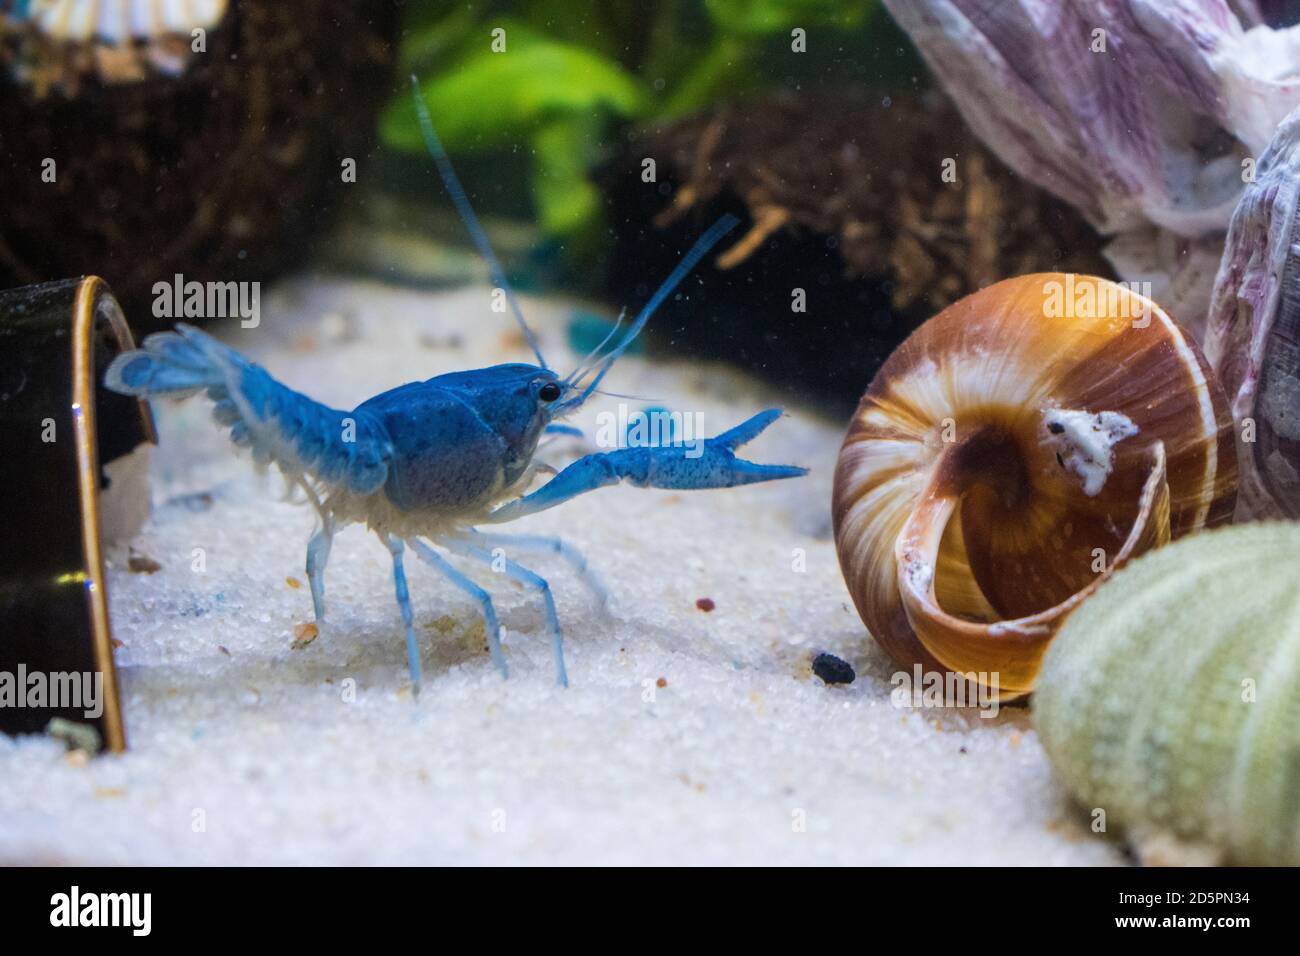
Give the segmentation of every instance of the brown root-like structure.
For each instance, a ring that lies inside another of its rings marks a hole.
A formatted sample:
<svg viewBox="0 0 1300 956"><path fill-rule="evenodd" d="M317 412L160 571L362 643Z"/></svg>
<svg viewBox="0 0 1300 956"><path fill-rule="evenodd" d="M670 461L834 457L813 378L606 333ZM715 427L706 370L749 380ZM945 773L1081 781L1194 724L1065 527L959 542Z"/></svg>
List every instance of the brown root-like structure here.
<svg viewBox="0 0 1300 956"><path fill-rule="evenodd" d="M973 676L1003 700L1030 692L1043 653L1066 615L1119 565L1168 540L1230 519L1237 495L1236 453L1227 401L1192 339L1151 301L1103 278L1060 274L1036 274L1000 282L955 303L919 328L886 362L863 397L847 431L835 475L833 513L838 553L849 590L870 633L900 664Z"/></svg>

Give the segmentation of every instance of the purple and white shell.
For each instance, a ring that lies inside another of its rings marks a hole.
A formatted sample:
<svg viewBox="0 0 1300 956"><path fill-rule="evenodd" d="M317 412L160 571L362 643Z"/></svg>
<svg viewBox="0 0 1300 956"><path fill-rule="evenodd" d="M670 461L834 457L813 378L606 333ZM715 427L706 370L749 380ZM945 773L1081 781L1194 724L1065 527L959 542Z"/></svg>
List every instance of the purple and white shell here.
<svg viewBox="0 0 1300 956"><path fill-rule="evenodd" d="M1241 482L1238 517L1300 517L1300 220L1300 108L1282 122L1273 141L1259 160L1255 182L1249 184L1232 220L1214 290L1205 337L1205 351L1229 397L1237 424Z"/></svg>

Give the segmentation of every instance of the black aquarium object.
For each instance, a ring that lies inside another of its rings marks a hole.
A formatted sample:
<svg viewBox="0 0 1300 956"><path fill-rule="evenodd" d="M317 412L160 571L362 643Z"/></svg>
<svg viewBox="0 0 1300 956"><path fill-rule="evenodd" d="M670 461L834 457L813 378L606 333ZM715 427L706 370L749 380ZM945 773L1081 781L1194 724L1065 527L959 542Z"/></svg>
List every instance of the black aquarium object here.
<svg viewBox="0 0 1300 956"><path fill-rule="evenodd" d="M87 716L87 707L68 705L67 695L56 701L48 691L40 698L26 685L0 708L0 730L10 734L44 732L55 718L93 727L105 747L118 752L126 746L113 654L102 549L106 529L129 531L148 510L147 469L121 472L119 481L110 481L105 471L155 435L147 405L103 389L103 372L114 356L133 344L119 306L102 279L86 276L0 292L0 431L5 437L0 461L0 524L6 532L0 550L0 673L11 682L11 690L38 674L52 688L58 675L98 675L98 716Z"/></svg>

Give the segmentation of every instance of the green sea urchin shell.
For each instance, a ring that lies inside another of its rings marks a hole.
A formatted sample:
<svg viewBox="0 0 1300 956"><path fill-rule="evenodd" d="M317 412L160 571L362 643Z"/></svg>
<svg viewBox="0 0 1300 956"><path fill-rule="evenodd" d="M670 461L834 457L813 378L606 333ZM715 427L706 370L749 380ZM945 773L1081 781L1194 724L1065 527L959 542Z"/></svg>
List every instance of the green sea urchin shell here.
<svg viewBox="0 0 1300 956"><path fill-rule="evenodd" d="M1235 864L1300 865L1300 531L1300 523L1247 524L1199 534L1143 556L1116 574L1072 615L1045 654L1034 697L1034 720L1043 744L1062 780L1085 808L1104 811L1108 829L1118 826L1140 847L1160 843L1211 849L1216 860Z"/></svg>

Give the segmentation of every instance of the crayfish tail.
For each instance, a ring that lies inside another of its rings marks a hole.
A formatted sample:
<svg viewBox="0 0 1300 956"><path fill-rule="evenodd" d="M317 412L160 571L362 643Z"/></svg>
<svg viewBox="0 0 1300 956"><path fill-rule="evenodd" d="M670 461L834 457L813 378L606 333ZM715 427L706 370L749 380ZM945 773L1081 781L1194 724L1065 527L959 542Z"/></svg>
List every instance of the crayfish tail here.
<svg viewBox="0 0 1300 956"><path fill-rule="evenodd" d="M116 392L143 398L158 396L183 397L222 382L222 375L201 351L176 331L151 334L144 340L142 348L120 354L114 359L105 375L105 385Z"/></svg>
<svg viewBox="0 0 1300 956"><path fill-rule="evenodd" d="M357 494L369 494L384 485L392 446L382 426L365 413L334 410L280 383L264 369L195 327L180 324L175 331L147 336L142 348L117 356L106 373L105 385L116 392L141 397L182 397L203 390L214 403L213 416L219 424L229 427L233 444L250 450L257 465L275 463L289 476L310 476L330 484L340 484Z"/></svg>

